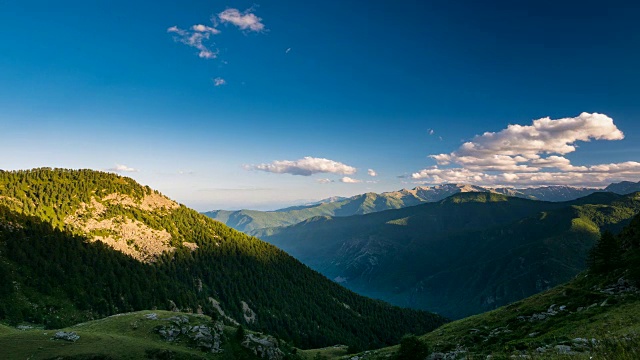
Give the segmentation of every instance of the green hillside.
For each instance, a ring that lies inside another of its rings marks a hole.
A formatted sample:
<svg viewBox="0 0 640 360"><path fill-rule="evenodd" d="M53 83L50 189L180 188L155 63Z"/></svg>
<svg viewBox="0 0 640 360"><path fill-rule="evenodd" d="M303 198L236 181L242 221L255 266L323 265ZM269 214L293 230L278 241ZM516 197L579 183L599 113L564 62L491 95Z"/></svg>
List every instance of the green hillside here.
<svg viewBox="0 0 640 360"><path fill-rule="evenodd" d="M340 343L365 348L396 342L404 331L426 332L442 324L445 319L425 312L403 309L357 295L328 280L270 244L231 229L126 178L112 174L86 170L37 169L26 171L0 171L0 319L11 324L26 322L57 328L118 313L155 308L208 314L222 319L229 324L240 323L250 329L271 334L302 347L317 347Z"/></svg>
<svg viewBox="0 0 640 360"><path fill-rule="evenodd" d="M568 280L584 269L586 253L598 237L601 229L620 230L640 209L639 193L623 196L610 193L597 193L571 202L557 203L528 200L487 193L464 193L452 196L439 202L351 217L317 217L289 227L261 230L257 236L283 249L314 269L355 291L399 305L431 310L452 318L460 318L493 309L552 287Z"/></svg>
<svg viewBox="0 0 640 360"><path fill-rule="evenodd" d="M259 354L254 353L255 345L246 335L239 339L238 328L220 325L207 316L156 310L119 314L106 318L73 325L63 329L49 330L35 327L23 326L19 329L3 327L6 331L0 331L0 347L3 359L66 359L71 360L102 359L106 360L127 359L184 359L260 359ZM271 353L294 359L298 357L290 353L295 349L286 343L264 335L251 333L253 338L272 343ZM173 328L187 331L177 336L167 336L160 331ZM55 338L59 332L77 335L77 339Z"/></svg>
<svg viewBox="0 0 640 360"><path fill-rule="evenodd" d="M583 272L567 283L539 294L489 312L449 323L430 333L419 338L439 356L454 356L476 359L483 359L490 355L495 359L520 358L530 357L544 359L640 359L640 292L638 288L640 277L640 216L636 216L630 225L617 237L610 236L612 247L598 245L599 250L592 259L589 271ZM385 359L400 350L397 346L368 353L363 359ZM608 247L612 251L601 251Z"/></svg>

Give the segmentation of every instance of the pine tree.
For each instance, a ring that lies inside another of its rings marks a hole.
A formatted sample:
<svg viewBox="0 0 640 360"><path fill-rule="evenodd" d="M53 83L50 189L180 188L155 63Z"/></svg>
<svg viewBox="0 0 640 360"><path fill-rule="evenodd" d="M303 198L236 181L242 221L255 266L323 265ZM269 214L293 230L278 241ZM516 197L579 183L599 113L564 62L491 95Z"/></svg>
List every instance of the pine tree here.
<svg viewBox="0 0 640 360"><path fill-rule="evenodd" d="M588 258L588 265L590 270L596 273L604 273L615 269L621 258L621 248L618 240L610 231L605 231L601 236L599 240L591 250L590 250Z"/></svg>

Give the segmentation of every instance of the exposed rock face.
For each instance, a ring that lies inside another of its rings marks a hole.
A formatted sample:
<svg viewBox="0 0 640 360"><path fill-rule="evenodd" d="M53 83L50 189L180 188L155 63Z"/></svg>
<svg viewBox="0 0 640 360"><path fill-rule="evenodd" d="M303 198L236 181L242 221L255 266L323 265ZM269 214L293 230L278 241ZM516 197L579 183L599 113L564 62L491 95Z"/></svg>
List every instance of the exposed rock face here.
<svg viewBox="0 0 640 360"><path fill-rule="evenodd" d="M212 305L222 317L231 323L235 325L239 325L239 323L234 319L230 317L225 313L220 304L217 300L211 297L208 298Z"/></svg>
<svg viewBox="0 0 640 360"><path fill-rule="evenodd" d="M197 244L196 243L188 242L183 242L182 245L186 247L192 251L194 251L199 248Z"/></svg>
<svg viewBox="0 0 640 360"><path fill-rule="evenodd" d="M82 203L74 215L67 216L64 222L88 234L93 234L92 240L103 242L115 249L141 261L152 262L159 254L175 250L170 244L172 237L166 230L158 230L151 228L142 222L119 215L108 218L104 217L109 206L115 205L138 208L144 211L168 211L180 206L178 204L156 193L145 196L139 203L127 195L111 194L104 197L99 201L93 196L89 204Z"/></svg>
<svg viewBox="0 0 640 360"><path fill-rule="evenodd" d="M141 201L136 201L129 196L113 193L104 197L103 200L111 203L138 208L145 211L164 210L171 210L179 207L179 204L157 193L153 193L149 195L145 195Z"/></svg>
<svg viewBox="0 0 640 360"><path fill-rule="evenodd" d="M245 301L241 301L242 305L243 315L246 323L250 324L255 322L256 320L256 315L255 313L249 306Z"/></svg>
<svg viewBox="0 0 640 360"><path fill-rule="evenodd" d="M284 358L284 353L279 348L277 339L267 335L261 336L258 334L247 334L241 345L252 351L255 355L260 357L264 359L273 360L280 360Z"/></svg>

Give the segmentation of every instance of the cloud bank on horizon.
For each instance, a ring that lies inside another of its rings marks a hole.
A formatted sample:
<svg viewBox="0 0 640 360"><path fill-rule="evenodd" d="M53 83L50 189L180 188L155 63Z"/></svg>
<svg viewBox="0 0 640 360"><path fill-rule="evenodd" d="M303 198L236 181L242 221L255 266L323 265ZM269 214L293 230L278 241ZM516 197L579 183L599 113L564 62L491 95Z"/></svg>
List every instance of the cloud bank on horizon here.
<svg viewBox="0 0 640 360"><path fill-rule="evenodd" d="M553 120L547 117L532 121L532 125L511 125L498 132L486 132L465 143L452 153L429 155L438 164L411 174L412 179L432 184L451 183L470 183L480 185L568 185L599 186L611 181L636 180L640 175L640 162L630 161L620 163L574 166L569 159L564 156L577 150L577 141L587 142L594 140L623 140L625 135L616 126L611 118L603 114L582 112L578 117Z"/></svg>

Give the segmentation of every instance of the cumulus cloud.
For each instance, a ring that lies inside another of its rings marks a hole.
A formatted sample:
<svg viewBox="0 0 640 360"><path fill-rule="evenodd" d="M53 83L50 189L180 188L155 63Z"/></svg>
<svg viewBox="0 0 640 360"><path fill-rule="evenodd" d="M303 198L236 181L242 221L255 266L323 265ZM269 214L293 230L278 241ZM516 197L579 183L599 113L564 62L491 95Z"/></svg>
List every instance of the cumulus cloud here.
<svg viewBox="0 0 640 360"><path fill-rule="evenodd" d="M616 127L611 118L605 115L596 113L582 113L578 117L553 120L547 117L533 121L532 125L510 125L505 129L498 132L488 132L475 137L471 142L466 142L457 150L449 154L430 155L440 165L447 165L454 163L469 168L500 171L538 171L537 167L528 168L532 161L540 159L541 155L548 154L564 155L576 151L576 141L605 140L620 140L624 138L624 134Z"/></svg>
<svg viewBox="0 0 640 360"><path fill-rule="evenodd" d="M226 80L220 77L213 78L214 86L217 86L215 87L221 86L226 84Z"/></svg>
<svg viewBox="0 0 640 360"><path fill-rule="evenodd" d="M341 178L340 181L340 182L347 183L360 183L363 181L361 180L360 180L345 176L346 177Z"/></svg>
<svg viewBox="0 0 640 360"><path fill-rule="evenodd" d="M632 162L583 166L574 166L564 155L577 151L576 143L580 141L587 142L593 140L622 140L625 136L616 126L611 118L603 114L593 113L583 113L576 117L553 120L547 117L533 121L531 125L511 125L498 132L487 132L472 139L453 152L431 155L438 165L415 172L411 177L415 180L423 180L430 183L463 182L487 185L509 184L514 185L577 184L586 185L602 185L607 181L635 179L640 175L640 163Z"/></svg>
<svg viewBox="0 0 640 360"><path fill-rule="evenodd" d="M244 166L246 169L263 171L272 173L308 176L318 173L331 173L349 175L356 173L356 168L350 166L339 162L323 158L307 157L294 161L286 160L277 160L267 164L249 165Z"/></svg>
<svg viewBox="0 0 640 360"><path fill-rule="evenodd" d="M241 13L238 9L230 8L225 10L218 14L218 19L223 23L229 23L234 25L238 27L239 29L249 31L260 32L264 31L265 27L263 23L261 18L253 14L253 8L248 9Z"/></svg>
<svg viewBox="0 0 640 360"><path fill-rule="evenodd" d="M137 172L138 170L134 168L121 164L116 164L116 166L112 168L107 169L108 171L121 173L126 172Z"/></svg>
<svg viewBox="0 0 640 360"><path fill-rule="evenodd" d="M316 179L316 183L317 182L321 184L325 184L333 182L334 181L326 178L319 178L321 179Z"/></svg>
<svg viewBox="0 0 640 360"><path fill-rule="evenodd" d="M368 175L372 177L376 177L377 176L377 172L376 171L372 169L368 169L367 174L368 172Z"/></svg>
<svg viewBox="0 0 640 360"><path fill-rule="evenodd" d="M199 50L198 57L206 59L216 59L220 50L210 48L209 46L205 45L205 41L210 39L211 35L215 35L220 33L220 31L214 28L199 24L197 25L193 25L190 30L181 29L176 26L173 26L167 29L167 32L175 34L174 40Z"/></svg>

